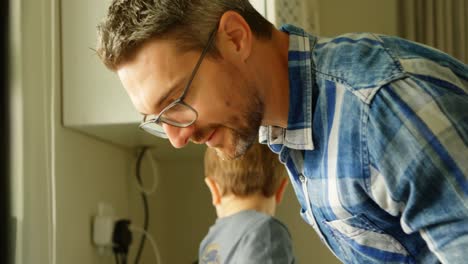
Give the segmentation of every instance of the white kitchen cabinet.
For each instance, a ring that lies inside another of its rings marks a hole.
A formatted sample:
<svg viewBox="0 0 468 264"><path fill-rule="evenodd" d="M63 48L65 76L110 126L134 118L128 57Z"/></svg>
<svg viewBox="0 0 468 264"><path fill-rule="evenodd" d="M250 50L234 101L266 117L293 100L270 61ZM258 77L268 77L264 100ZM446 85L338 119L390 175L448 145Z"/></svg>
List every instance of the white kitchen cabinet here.
<svg viewBox="0 0 468 264"><path fill-rule="evenodd" d="M109 1L81 0L62 0L61 5L61 29L60 33L62 66L63 108L63 126L74 128L107 141L126 146L131 146L143 144L144 136L137 128L140 116L133 107L118 79L116 74L106 69L97 56L94 50L96 43L96 27L98 23L105 15Z"/></svg>

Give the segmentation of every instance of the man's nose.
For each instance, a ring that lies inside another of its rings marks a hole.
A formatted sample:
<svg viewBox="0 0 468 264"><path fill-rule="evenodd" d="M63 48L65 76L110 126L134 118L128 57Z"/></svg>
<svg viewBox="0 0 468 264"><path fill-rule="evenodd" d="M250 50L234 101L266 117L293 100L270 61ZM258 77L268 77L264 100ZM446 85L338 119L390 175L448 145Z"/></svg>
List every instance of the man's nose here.
<svg viewBox="0 0 468 264"><path fill-rule="evenodd" d="M193 125L183 128L175 127L167 124L163 124L163 128L171 143L175 148L181 148L187 145L191 136L193 135L195 129Z"/></svg>

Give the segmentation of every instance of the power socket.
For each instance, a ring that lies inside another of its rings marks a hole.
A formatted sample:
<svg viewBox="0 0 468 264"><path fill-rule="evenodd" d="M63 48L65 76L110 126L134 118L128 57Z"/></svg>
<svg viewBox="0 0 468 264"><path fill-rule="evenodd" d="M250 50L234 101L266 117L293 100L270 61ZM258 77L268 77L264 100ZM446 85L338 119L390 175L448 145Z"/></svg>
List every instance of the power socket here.
<svg viewBox="0 0 468 264"><path fill-rule="evenodd" d="M92 234L92 238L93 244L97 247L99 255L112 255L113 239L113 234L115 222L114 210L112 206L106 203L102 202L98 204L98 211L97 215L93 218Z"/></svg>
<svg viewBox="0 0 468 264"><path fill-rule="evenodd" d="M97 216L94 218L93 225L93 241L96 246L101 247L112 247L113 243L112 242L112 238L114 227L114 218L110 216Z"/></svg>

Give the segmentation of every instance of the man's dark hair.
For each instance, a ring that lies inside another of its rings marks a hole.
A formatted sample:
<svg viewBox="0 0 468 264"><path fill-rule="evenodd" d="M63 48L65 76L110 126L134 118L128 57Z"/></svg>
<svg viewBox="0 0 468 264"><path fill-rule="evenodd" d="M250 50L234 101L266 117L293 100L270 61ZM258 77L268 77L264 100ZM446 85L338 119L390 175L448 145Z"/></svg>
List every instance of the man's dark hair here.
<svg viewBox="0 0 468 264"><path fill-rule="evenodd" d="M110 6L106 17L98 26L98 33L97 54L108 68L115 71L120 64L133 56L139 47L147 41L154 38L174 38L177 42L177 47L183 50L201 50L206 45L210 32L215 29L222 15L227 11L234 11L240 14L247 22L255 36L261 38L271 38L273 25L254 9L248 0L114 0ZM215 45L211 50L212 54L217 52Z"/></svg>

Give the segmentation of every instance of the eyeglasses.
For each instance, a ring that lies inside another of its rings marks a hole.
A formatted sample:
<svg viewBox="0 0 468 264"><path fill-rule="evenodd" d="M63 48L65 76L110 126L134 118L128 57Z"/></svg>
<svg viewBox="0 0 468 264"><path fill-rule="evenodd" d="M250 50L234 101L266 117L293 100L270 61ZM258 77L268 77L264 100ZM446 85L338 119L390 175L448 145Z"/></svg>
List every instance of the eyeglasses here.
<svg viewBox="0 0 468 264"><path fill-rule="evenodd" d="M210 33L210 35L207 44L201 54L195 67L192 72L188 82L185 87L181 96L163 109L157 116L149 119L149 115L145 115L142 122L138 127L151 134L163 138L168 138L168 137L163 128L163 123L176 127L184 128L193 124L198 119L198 112L192 107L183 101L192 82L197 72L199 67L212 44L217 28Z"/></svg>

